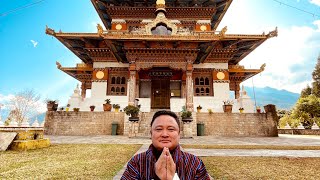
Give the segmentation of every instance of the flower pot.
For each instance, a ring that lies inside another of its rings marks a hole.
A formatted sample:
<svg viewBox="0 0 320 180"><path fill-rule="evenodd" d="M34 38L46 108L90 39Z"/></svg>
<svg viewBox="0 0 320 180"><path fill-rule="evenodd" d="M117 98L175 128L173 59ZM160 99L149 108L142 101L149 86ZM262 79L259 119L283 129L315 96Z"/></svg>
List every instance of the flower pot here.
<svg viewBox="0 0 320 180"><path fill-rule="evenodd" d="M93 111L94 111L95 107L96 106L90 106L90 110Z"/></svg>
<svg viewBox="0 0 320 180"><path fill-rule="evenodd" d="M197 112L200 113L201 111L201 109L197 109Z"/></svg>
<svg viewBox="0 0 320 180"><path fill-rule="evenodd" d="M244 110L239 110L241 114L242 112L243 114Z"/></svg>
<svg viewBox="0 0 320 180"><path fill-rule="evenodd" d="M139 121L139 117L129 117L129 121L131 122L135 122Z"/></svg>
<svg viewBox="0 0 320 180"><path fill-rule="evenodd" d="M193 118L192 117L188 117L186 118L182 118L182 122L185 123L192 122L193 120Z"/></svg>
<svg viewBox="0 0 320 180"><path fill-rule="evenodd" d="M223 108L224 112L231 113L232 111L232 106L234 105L223 105Z"/></svg>
<svg viewBox="0 0 320 180"><path fill-rule="evenodd" d="M104 111L111 111L112 106L110 105L112 104L103 104L103 107Z"/></svg>
<svg viewBox="0 0 320 180"><path fill-rule="evenodd" d="M261 113L261 109L256 109L257 113Z"/></svg>
<svg viewBox="0 0 320 180"><path fill-rule="evenodd" d="M69 110L69 107L66 107L66 112L70 111Z"/></svg>
<svg viewBox="0 0 320 180"><path fill-rule="evenodd" d="M119 108L115 108L115 112L119 112Z"/></svg>

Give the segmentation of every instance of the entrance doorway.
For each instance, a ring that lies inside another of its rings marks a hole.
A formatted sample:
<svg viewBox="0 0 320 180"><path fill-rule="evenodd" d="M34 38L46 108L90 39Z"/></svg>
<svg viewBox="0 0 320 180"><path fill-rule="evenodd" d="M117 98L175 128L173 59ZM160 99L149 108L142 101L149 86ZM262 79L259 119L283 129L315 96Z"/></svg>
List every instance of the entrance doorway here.
<svg viewBox="0 0 320 180"><path fill-rule="evenodd" d="M153 79L152 82L152 87L151 104L151 108L154 109L170 109L170 79Z"/></svg>

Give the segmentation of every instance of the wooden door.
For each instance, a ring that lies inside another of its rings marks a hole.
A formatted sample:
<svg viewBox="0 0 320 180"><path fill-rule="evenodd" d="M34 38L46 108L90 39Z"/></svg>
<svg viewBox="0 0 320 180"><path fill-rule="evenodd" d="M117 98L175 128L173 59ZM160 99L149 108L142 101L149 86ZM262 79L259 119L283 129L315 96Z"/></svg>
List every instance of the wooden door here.
<svg viewBox="0 0 320 180"><path fill-rule="evenodd" d="M168 79L155 79L157 80L152 80L152 91L151 108L154 109L170 109L170 80Z"/></svg>

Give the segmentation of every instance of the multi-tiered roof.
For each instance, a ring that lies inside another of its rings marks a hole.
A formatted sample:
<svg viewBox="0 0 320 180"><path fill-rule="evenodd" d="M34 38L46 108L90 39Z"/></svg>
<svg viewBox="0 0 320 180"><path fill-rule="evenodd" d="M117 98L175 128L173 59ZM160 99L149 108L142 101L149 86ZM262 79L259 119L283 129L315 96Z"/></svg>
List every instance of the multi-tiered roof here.
<svg viewBox="0 0 320 180"><path fill-rule="evenodd" d="M245 69L237 64L262 43L269 38L277 35L277 30L271 32L267 34L253 35L228 34L226 27L217 32L217 28L227 10L232 2L232 0L166 0L165 3L157 4L156 0L91 0L104 25L104 29L101 25L97 25L97 33L72 33L56 32L48 27L45 32L55 37L84 62L74 67L63 67L57 62L58 68L80 81L90 86L94 62L113 62L130 63L133 61L139 61L139 63L161 63L161 60L168 59L173 62L181 63L186 60L179 57L190 56L193 64L210 63L228 63L229 67L229 71L230 89L234 91L233 82L241 82L263 71L264 65L259 69ZM158 25L165 27L168 33L154 33ZM144 67L140 65L138 69Z"/></svg>

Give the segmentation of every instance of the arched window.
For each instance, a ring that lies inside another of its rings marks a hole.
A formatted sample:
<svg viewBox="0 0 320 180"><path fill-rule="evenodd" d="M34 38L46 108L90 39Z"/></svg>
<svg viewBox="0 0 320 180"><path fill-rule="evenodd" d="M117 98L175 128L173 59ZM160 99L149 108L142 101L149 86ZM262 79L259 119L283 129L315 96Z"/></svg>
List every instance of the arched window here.
<svg viewBox="0 0 320 180"><path fill-rule="evenodd" d="M211 73L200 71L193 73L194 79L194 95L197 96L212 96L213 91L213 87L212 82Z"/></svg>
<svg viewBox="0 0 320 180"><path fill-rule="evenodd" d="M125 96L127 93L127 81L126 81L128 73L126 69L121 69L119 70L118 68L114 70L111 67L109 77L109 82L112 82L108 84L106 95L110 95Z"/></svg>
<svg viewBox="0 0 320 180"><path fill-rule="evenodd" d="M209 85L209 78L206 77L205 80L205 85Z"/></svg>
<svg viewBox="0 0 320 180"><path fill-rule="evenodd" d="M196 85L200 85L199 82L199 78L195 78L195 83Z"/></svg>
<svg viewBox="0 0 320 180"><path fill-rule="evenodd" d="M125 84L125 77L122 77L121 82L121 84Z"/></svg>

